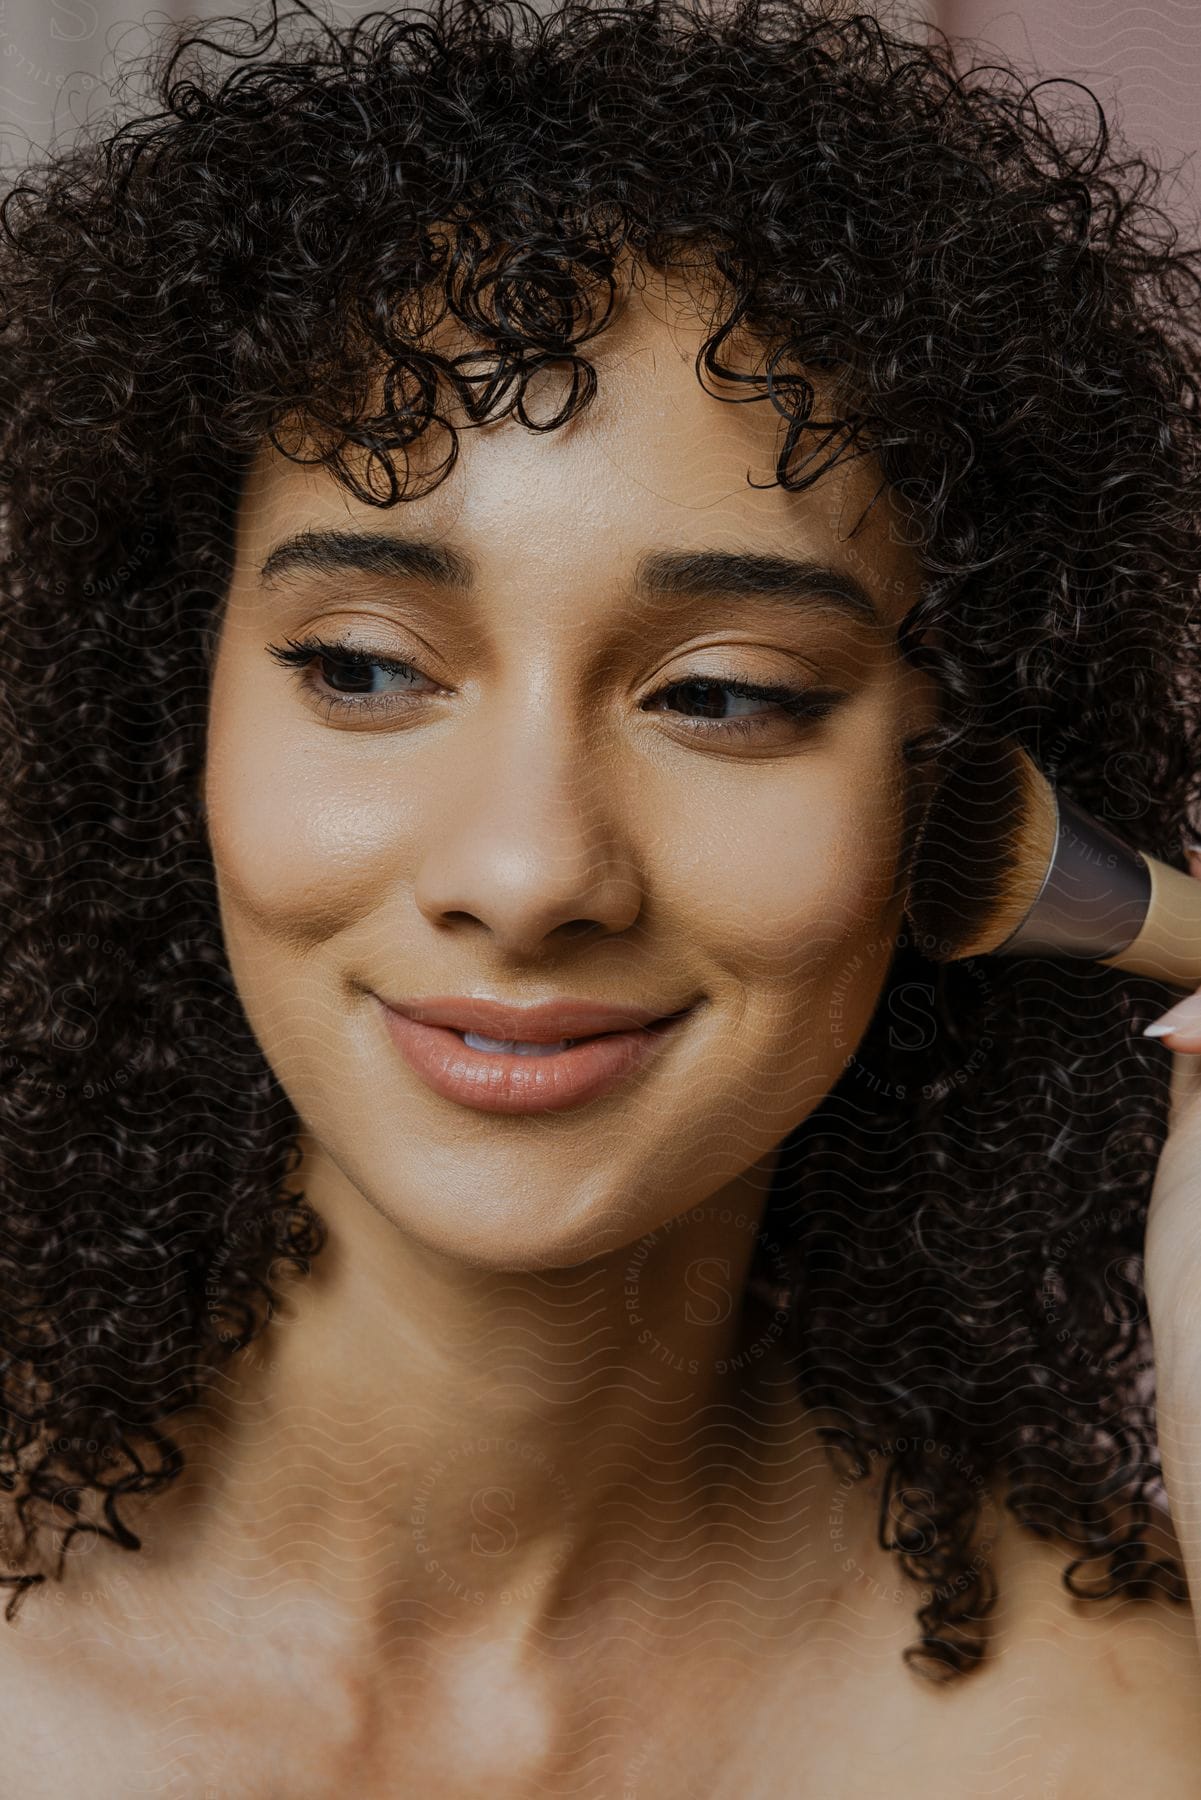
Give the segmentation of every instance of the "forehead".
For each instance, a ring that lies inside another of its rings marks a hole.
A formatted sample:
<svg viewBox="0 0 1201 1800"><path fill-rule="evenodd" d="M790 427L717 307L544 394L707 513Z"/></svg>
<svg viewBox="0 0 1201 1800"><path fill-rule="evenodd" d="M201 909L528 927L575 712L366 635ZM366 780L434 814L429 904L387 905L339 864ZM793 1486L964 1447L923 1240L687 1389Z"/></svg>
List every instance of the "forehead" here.
<svg viewBox="0 0 1201 1800"><path fill-rule="evenodd" d="M267 445L255 458L245 484L239 517L237 563L244 577L281 540L304 528L383 530L440 540L465 552L486 578L521 571L524 580L552 580L562 590L596 583L598 567L619 580L648 549L725 549L820 556L872 589L884 613L897 618L915 594L916 562L874 457L847 456L802 493L787 493L774 480L787 423L765 397L741 404L755 389L697 372L696 359L711 326L691 295L674 277L651 278L648 287L625 292L606 330L585 347L598 376L595 398L580 414L550 431L534 431L512 416L479 427L450 405L445 413L460 435L457 465L432 492L387 508L365 506L322 467L296 464ZM567 396L567 376L553 368L538 372L525 389L525 411L533 421L554 416ZM763 368L763 349L737 340L721 347L720 362L740 373ZM410 452L415 475L444 458L448 439L434 428ZM437 349L453 355L465 342L443 332ZM817 383L816 419L836 403ZM802 438L802 456L821 436Z"/></svg>

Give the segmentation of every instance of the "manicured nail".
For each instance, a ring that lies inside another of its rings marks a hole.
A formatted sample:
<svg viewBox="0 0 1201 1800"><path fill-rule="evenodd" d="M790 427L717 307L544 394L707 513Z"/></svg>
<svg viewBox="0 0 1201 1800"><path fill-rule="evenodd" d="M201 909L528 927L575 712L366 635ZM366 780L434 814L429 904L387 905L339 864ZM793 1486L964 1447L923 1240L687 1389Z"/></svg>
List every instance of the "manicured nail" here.
<svg viewBox="0 0 1201 1800"><path fill-rule="evenodd" d="M1201 1034L1201 995L1195 994L1189 996L1163 1014L1160 1018L1145 1029L1143 1035L1152 1038L1162 1038L1173 1034L1192 1035Z"/></svg>

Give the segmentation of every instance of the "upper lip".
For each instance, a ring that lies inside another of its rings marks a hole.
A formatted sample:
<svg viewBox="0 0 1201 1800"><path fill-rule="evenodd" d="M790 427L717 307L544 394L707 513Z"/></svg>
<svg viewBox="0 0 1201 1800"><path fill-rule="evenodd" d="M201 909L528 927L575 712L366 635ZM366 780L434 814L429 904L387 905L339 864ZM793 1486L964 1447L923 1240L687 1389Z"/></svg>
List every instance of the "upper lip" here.
<svg viewBox="0 0 1201 1800"><path fill-rule="evenodd" d="M683 1008L657 1010L628 1003L612 1004L596 1001L562 999L526 1006L469 996L429 996L418 999L384 1002L392 1009L416 1021L479 1033L504 1041L543 1043L645 1027Z"/></svg>

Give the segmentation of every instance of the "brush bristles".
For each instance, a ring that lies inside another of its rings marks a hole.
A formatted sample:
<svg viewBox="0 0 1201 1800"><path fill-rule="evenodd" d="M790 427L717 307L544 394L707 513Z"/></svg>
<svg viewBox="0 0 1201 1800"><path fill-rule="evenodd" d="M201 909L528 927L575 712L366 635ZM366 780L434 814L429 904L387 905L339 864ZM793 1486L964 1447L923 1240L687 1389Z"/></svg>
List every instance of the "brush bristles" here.
<svg viewBox="0 0 1201 1800"><path fill-rule="evenodd" d="M1053 790L1032 760L1018 745L1001 739L975 745L948 770L936 790L919 833L912 869L907 909L920 950L934 962L951 961L996 950L1017 929L1038 896L1055 847L1057 811Z"/></svg>

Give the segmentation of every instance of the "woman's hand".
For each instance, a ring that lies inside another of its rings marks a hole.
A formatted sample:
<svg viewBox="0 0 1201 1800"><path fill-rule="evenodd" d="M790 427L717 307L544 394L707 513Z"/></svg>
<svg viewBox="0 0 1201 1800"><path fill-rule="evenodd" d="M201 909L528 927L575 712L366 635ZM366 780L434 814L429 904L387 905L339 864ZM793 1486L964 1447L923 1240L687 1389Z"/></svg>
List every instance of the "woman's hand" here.
<svg viewBox="0 0 1201 1800"><path fill-rule="evenodd" d="M1194 1624L1201 1647L1201 990L1176 1004L1147 1033L1162 1038L1173 1053L1169 1135L1160 1158L1151 1199L1145 1243L1145 1281L1154 1354L1159 1446L1171 1515L1193 1599ZM1201 879L1201 849L1188 856L1191 873Z"/></svg>

